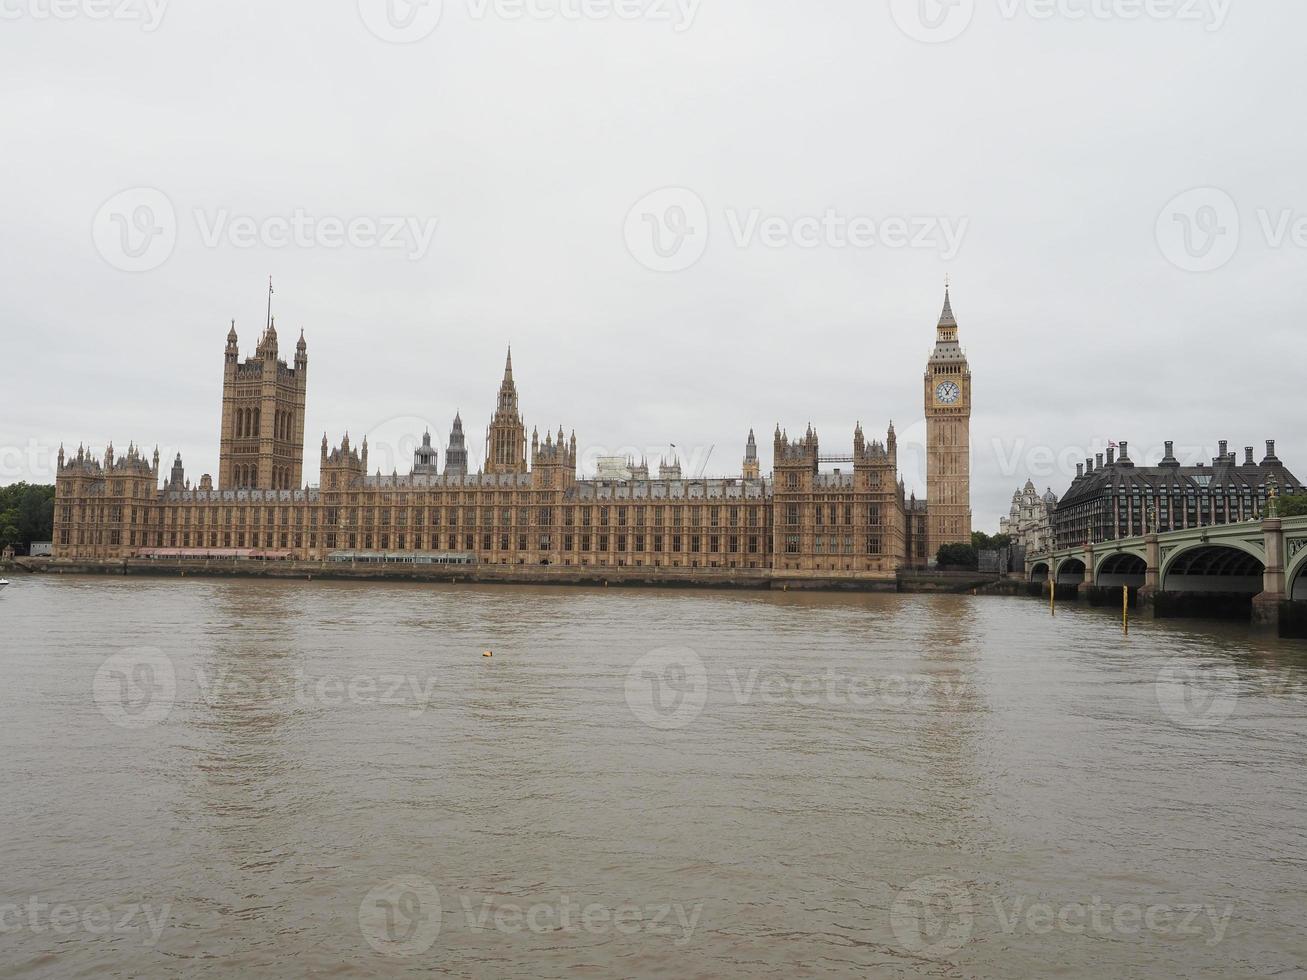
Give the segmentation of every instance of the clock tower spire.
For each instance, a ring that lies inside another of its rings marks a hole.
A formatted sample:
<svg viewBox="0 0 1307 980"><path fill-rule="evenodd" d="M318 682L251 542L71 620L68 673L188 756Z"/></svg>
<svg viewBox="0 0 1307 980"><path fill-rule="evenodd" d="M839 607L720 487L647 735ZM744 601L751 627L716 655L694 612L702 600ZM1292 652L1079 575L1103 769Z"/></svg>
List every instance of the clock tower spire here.
<svg viewBox="0 0 1307 980"><path fill-rule="evenodd" d="M927 514L928 539L927 553L932 560L943 545L969 544L971 535L970 474L970 451L969 428L972 392L969 364L958 340L958 325L952 309L950 289L947 283L944 305L937 327L936 343L927 365L924 389L927 436L926 474L928 503Z"/></svg>

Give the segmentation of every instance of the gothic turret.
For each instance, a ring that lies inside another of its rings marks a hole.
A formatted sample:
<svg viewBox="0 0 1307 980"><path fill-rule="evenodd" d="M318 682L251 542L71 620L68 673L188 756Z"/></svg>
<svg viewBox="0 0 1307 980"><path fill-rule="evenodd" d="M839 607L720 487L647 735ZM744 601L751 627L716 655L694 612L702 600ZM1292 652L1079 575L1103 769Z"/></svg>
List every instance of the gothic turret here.
<svg viewBox="0 0 1307 980"><path fill-rule="evenodd" d="M757 453L757 445L754 431L750 428L746 444L746 449L743 464L743 478L748 479L758 479L760 475L760 468Z"/></svg>
<svg viewBox="0 0 1307 980"><path fill-rule="evenodd" d="M170 477L168 482L167 489L179 491L185 488L185 477L183 464L181 454L177 453L171 469Z"/></svg>
<svg viewBox="0 0 1307 980"><path fill-rule="evenodd" d="M465 443L465 438L461 416L457 412L450 434L446 457L445 473L446 477L464 477L468 475L468 454Z"/></svg>
<svg viewBox="0 0 1307 980"><path fill-rule="evenodd" d="M660 460L659 475L659 480L678 480L682 479L682 471L679 458L674 451L670 457L665 457Z"/></svg>
<svg viewBox="0 0 1307 980"><path fill-rule="evenodd" d="M435 476L439 474L438 463L438 453L432 445L431 434L429 430L424 432L421 446L415 451L413 468L412 472L414 476Z"/></svg>

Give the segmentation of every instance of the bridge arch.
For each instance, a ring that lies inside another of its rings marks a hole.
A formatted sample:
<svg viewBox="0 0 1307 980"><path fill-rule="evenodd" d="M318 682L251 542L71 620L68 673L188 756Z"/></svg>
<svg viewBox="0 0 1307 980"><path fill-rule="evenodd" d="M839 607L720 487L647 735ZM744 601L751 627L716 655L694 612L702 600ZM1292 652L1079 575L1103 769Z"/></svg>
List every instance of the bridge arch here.
<svg viewBox="0 0 1307 980"><path fill-rule="evenodd" d="M1041 584L1048 581L1050 574L1050 567L1048 561L1037 561L1032 567L1030 575L1030 582Z"/></svg>
<svg viewBox="0 0 1307 980"><path fill-rule="evenodd" d="M1195 542L1181 547L1163 559L1160 578L1161 591L1180 592L1225 592L1258 595L1264 587L1265 557L1261 550L1245 542L1232 539L1224 539L1217 541Z"/></svg>
<svg viewBox="0 0 1307 980"><path fill-rule="evenodd" d="M1074 556L1068 556L1057 561L1055 579L1059 586L1068 585L1079 585L1084 583L1087 577L1087 572L1085 564L1081 558Z"/></svg>
<svg viewBox="0 0 1307 980"><path fill-rule="evenodd" d="M1094 584L1105 587L1120 587L1125 586L1141 588L1146 584L1147 562L1144 555L1131 551L1123 551L1110 553L1096 563L1097 567Z"/></svg>
<svg viewBox="0 0 1307 980"><path fill-rule="evenodd" d="M1307 546L1301 546L1297 554L1289 556L1286 562L1286 593L1289 598L1295 601L1307 601Z"/></svg>

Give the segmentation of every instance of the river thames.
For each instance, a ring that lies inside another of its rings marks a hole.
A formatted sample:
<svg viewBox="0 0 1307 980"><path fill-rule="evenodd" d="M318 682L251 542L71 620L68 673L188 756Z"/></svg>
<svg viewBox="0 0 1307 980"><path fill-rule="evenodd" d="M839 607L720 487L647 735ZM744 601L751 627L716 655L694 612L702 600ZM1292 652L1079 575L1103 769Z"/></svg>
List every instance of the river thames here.
<svg viewBox="0 0 1307 980"><path fill-rule="evenodd" d="M1126 638L1112 613L1017 598L680 592L226 580L22 576L0 595L4 682L0 687L0 976L448 975L486 977L1206 977L1302 975L1307 969L1307 644L1252 637L1245 627L1187 621L1135 622Z"/></svg>

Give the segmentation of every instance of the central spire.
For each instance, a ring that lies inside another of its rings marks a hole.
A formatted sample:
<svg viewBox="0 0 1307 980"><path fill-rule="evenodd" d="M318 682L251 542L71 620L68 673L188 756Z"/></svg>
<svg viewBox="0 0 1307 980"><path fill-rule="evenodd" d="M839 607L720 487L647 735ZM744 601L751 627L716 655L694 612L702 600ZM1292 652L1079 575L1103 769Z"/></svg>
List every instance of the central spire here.
<svg viewBox="0 0 1307 980"><path fill-rule="evenodd" d="M507 355L503 379L499 390L498 405L499 413L506 413L516 416L518 399L512 370L511 351L511 345Z"/></svg>
<svg viewBox="0 0 1307 980"><path fill-rule="evenodd" d="M523 473L527 472L526 453L527 443L524 422L520 414L518 396L512 373L511 345L507 354L503 379L499 390L497 409L492 418L487 436L486 472L492 474Z"/></svg>
<svg viewBox="0 0 1307 980"><path fill-rule="evenodd" d="M957 328L957 323L951 305L950 286L946 279L946 293L943 308L939 322L939 327L943 328L946 327Z"/></svg>

